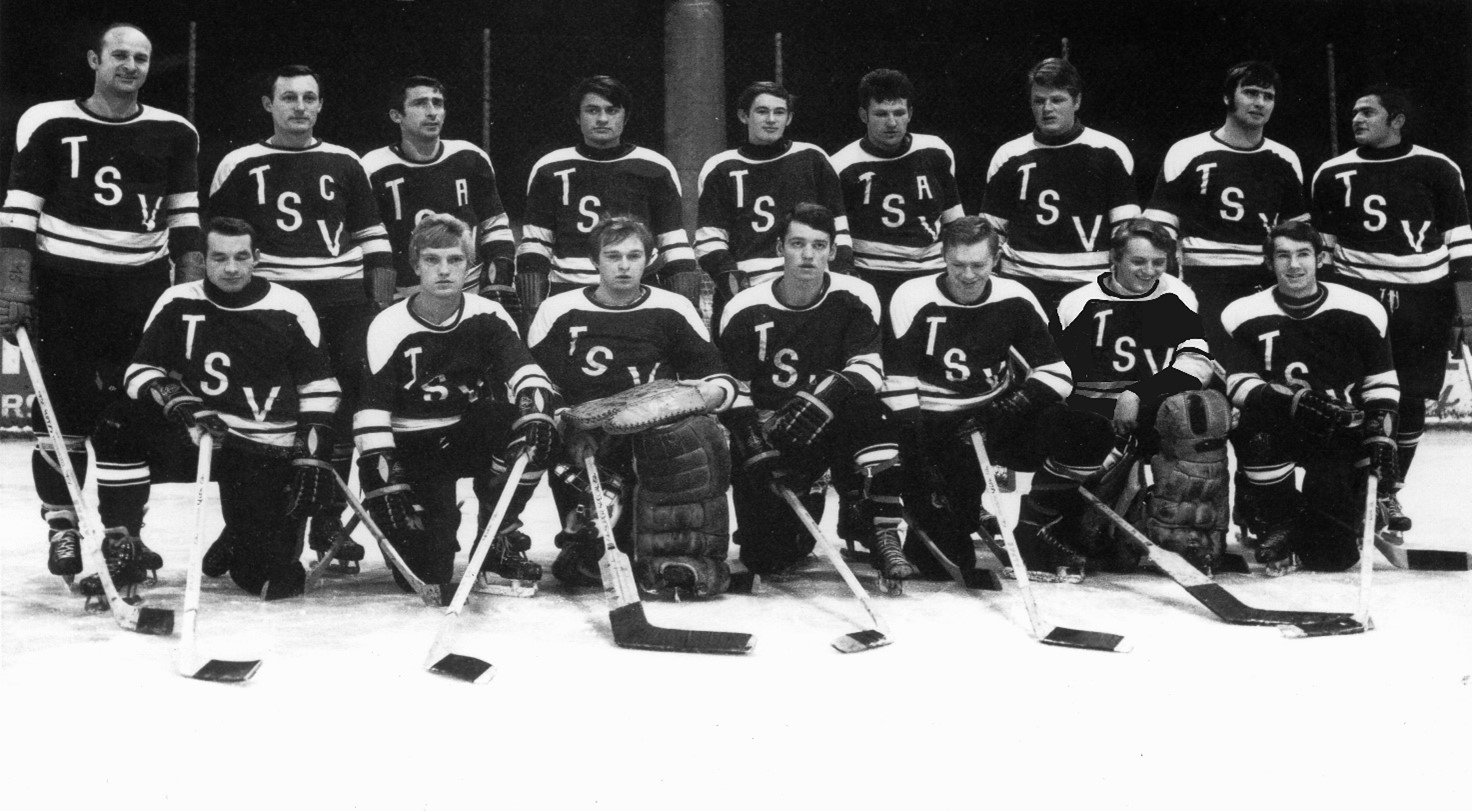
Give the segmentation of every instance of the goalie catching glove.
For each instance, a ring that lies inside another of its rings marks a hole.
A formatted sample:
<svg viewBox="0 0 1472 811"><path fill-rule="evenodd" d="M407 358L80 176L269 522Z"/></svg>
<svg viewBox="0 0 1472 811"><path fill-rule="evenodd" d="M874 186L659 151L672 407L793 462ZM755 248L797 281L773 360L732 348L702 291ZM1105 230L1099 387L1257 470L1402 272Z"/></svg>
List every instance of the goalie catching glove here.
<svg viewBox="0 0 1472 811"><path fill-rule="evenodd" d="M801 391L784 403L767 422L764 429L765 437L777 448L803 448L812 444L833 420L836 409L856 391L853 383L844 375L832 372L811 392Z"/></svg>
<svg viewBox="0 0 1472 811"><path fill-rule="evenodd" d="M511 459L522 453L526 453L528 467L538 469L546 467L557 433L556 424L552 415L560 398L550 389L538 387L529 387L521 391L516 398L518 417L511 426L511 438L507 446L507 458Z"/></svg>
<svg viewBox="0 0 1472 811"><path fill-rule="evenodd" d="M419 516L420 510L413 500L411 487L404 480L403 468L397 464L391 449L361 455L359 459L359 474L364 493L363 503L370 515L383 531L392 535L422 531L424 526Z"/></svg>
<svg viewBox="0 0 1472 811"><path fill-rule="evenodd" d="M671 380L653 380L618 393L586 402L570 408L565 415L575 428L584 431L600 429L614 435L635 433L654 427L672 423L693 415L706 413L707 405L698 388L692 385Z"/></svg>

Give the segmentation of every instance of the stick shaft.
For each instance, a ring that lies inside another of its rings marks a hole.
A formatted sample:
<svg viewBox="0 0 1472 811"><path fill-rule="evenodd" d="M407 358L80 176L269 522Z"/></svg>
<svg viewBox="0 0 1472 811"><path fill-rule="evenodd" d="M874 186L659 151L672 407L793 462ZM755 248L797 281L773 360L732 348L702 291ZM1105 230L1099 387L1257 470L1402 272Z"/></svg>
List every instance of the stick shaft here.
<svg viewBox="0 0 1472 811"><path fill-rule="evenodd" d="M997 488L994 472L981 433L973 431L969 436L976 455L986 492L991 495L994 509L1011 562L1030 623L1036 635L1040 638L1045 635L1046 631L1033 595L1028 571L1017 544L1011 523L1006 517Z"/></svg>
<svg viewBox="0 0 1472 811"><path fill-rule="evenodd" d="M789 488L779 485L774 488L778 494L787 504L814 539L816 544L841 576L847 586L868 614L876 630L888 635L887 625L880 616L863 588L836 548L821 530L797 497Z"/></svg>

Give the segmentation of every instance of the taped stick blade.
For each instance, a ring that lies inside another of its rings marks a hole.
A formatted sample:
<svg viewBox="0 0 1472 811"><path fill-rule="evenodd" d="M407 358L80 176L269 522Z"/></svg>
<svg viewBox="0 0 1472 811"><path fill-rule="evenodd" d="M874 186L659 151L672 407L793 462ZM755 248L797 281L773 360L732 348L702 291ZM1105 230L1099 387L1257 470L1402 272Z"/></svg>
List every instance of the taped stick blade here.
<svg viewBox="0 0 1472 811"><path fill-rule="evenodd" d="M429 667L429 671L462 681L479 684L489 681L494 675L493 665L478 658L461 654L447 653Z"/></svg>
<svg viewBox="0 0 1472 811"><path fill-rule="evenodd" d="M225 683L242 683L252 678L263 663L259 660L245 661L218 660L210 659L197 666L193 672L184 674L197 680Z"/></svg>
<svg viewBox="0 0 1472 811"><path fill-rule="evenodd" d="M878 630L868 629L845 634L835 639L831 644L834 648L843 653L855 653L889 645L892 640Z"/></svg>
<svg viewBox="0 0 1472 811"><path fill-rule="evenodd" d="M1360 634L1374 629L1373 620L1368 618L1362 623L1351 617L1337 617L1332 619L1314 622L1281 625L1280 631L1285 638L1301 638Z"/></svg>
<svg viewBox="0 0 1472 811"><path fill-rule="evenodd" d="M1045 644L1110 652L1129 652L1133 647L1124 636L1110 633L1082 630L1063 627L1055 627L1038 639Z"/></svg>
<svg viewBox="0 0 1472 811"><path fill-rule="evenodd" d="M609 612L613 637L617 646L638 649L678 652L719 654L743 654L749 652L755 643L754 636L746 633L661 628L650 624L645 615L642 601L623 605Z"/></svg>

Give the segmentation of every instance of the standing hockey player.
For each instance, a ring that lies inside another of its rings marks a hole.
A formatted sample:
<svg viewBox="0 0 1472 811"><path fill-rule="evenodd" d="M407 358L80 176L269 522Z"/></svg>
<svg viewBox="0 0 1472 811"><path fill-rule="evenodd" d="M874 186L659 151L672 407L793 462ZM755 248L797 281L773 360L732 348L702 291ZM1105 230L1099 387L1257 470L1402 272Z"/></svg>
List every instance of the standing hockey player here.
<svg viewBox="0 0 1472 811"><path fill-rule="evenodd" d="M947 272L906 282L890 303L894 337L884 354L889 377L883 396L898 423L908 477L905 495L913 517L948 558L964 569L976 566L970 534L982 528L978 499L984 487L968 435L980 429L992 459L1015 469L1035 471L1031 492L1023 497L1016 539L1025 562L1036 579L1080 576L1084 557L1073 549L1071 535L1083 506L1077 485L1096 472L1112 441L1106 419L1066 408L1063 402L1072 389L1072 378L1050 335L1047 318L1037 300L1021 283L992 275L1001 261L1000 235L989 219L971 215L948 224L941 233ZM929 554L912 541L909 554L931 577L945 577Z"/></svg>
<svg viewBox="0 0 1472 811"><path fill-rule="evenodd" d="M1269 574L1284 574L1299 565L1312 570L1342 571L1358 561L1364 472L1376 473L1383 489L1395 486L1397 465L1395 418L1400 394L1385 310L1375 299L1341 285L1318 281L1317 270L1329 264L1325 243L1311 225L1294 220L1271 229L1265 250L1277 279L1277 286L1231 303L1223 313L1223 326L1231 339L1217 351L1228 376L1228 394L1242 414L1232 434L1232 444L1247 481L1240 499L1257 560L1268 565ZM1295 487L1295 467L1304 468L1303 494Z"/></svg>
<svg viewBox="0 0 1472 811"><path fill-rule="evenodd" d="M206 279L170 288L156 303L126 379L128 393L137 403L115 405L104 414L94 438L99 468L99 513L107 534L106 543L137 541L152 482L191 481L195 466L190 440L217 442L211 477L218 481L226 528L206 557L208 575L228 574L243 590L273 600L301 595L306 574L299 560L300 522L331 508L334 486L329 465L333 443L331 424L341 391L332 375L315 316L304 296L253 275L257 259L254 230L242 220L215 217L207 226Z"/></svg>
<svg viewBox="0 0 1472 811"><path fill-rule="evenodd" d="M527 314L533 314L546 297L600 281L590 234L599 221L610 216L628 216L647 224L657 237L658 257L648 256L654 280L696 304L699 298L701 273L682 221L681 186L673 165L661 154L623 141L623 130L630 114L632 95L621 81L602 74L582 80L572 91L571 100L583 140L581 144L552 151L536 162L529 179L521 242L517 249L517 289Z"/></svg>
<svg viewBox="0 0 1472 811"><path fill-rule="evenodd" d="M1147 216L1169 225L1180 238L1184 280L1196 294L1208 341L1213 347L1226 338L1221 330L1220 312L1232 301L1271 286L1275 282L1261 253L1265 232L1278 222L1308 218L1301 164L1292 150L1264 136L1264 129L1274 111L1277 91L1281 85L1277 71L1268 63L1251 61L1232 66L1225 77L1221 99L1226 111L1222 127L1177 142L1169 149L1155 186Z"/></svg>
<svg viewBox="0 0 1472 811"><path fill-rule="evenodd" d="M475 229L448 214L427 214L415 227L407 248L419 280L418 291L375 317L368 333L368 375L354 425L365 505L419 579L434 585L451 582L460 516L455 482L471 477L480 508L477 539L483 531L502 487L516 487L516 495L495 534L483 568L511 580L539 581L542 568L526 558L531 539L521 531L520 515L544 471L555 436L552 386L523 344L513 320L499 303L463 293L465 280L475 263ZM528 453L528 465L519 482L506 483L506 475L516 454ZM406 591L410 585L395 569L395 578Z"/></svg>
<svg viewBox="0 0 1472 811"><path fill-rule="evenodd" d="M935 136L907 132L914 111L915 87L901 72L882 68L864 75L859 86L859 119L866 125L866 136L835 153L832 160L839 177L853 242L856 273L875 288L882 308L886 308L895 289L906 280L943 270L939 238L941 226L963 215L955 177L954 156L948 144ZM887 310L880 314L887 324Z"/></svg>
<svg viewBox="0 0 1472 811"><path fill-rule="evenodd" d="M599 284L551 296L538 311L528 334L528 345L569 406L576 406L656 380L684 380L698 390L702 413L669 425L629 435L607 435L600 431L568 430L557 459L564 474L550 480L553 495L566 526L556 539L560 549L552 573L567 586L599 586L603 544L592 525L587 482L581 471L586 452L595 451L600 468L609 468L606 485L618 478L627 484L609 497L633 502L614 525L621 547L631 546L641 588L660 594L717 595L727 588L729 448L724 434L710 413L727 409L737 391L694 306L684 297L640 282L655 249L653 235L641 222L622 216L599 221L587 236L599 271Z"/></svg>
<svg viewBox="0 0 1472 811"><path fill-rule="evenodd" d="M490 160L485 152L468 141L441 138L447 115L444 85L439 80L426 76L412 76L396 83L388 116L400 129L400 142L371 151L362 160L393 250L397 286L401 297L412 293L419 280L409 256L409 239L419 220L431 213L448 213L477 227L475 264L466 276L467 291L498 300L514 318L520 319L519 307L514 298L514 241Z"/></svg>
<svg viewBox="0 0 1472 811"><path fill-rule="evenodd" d="M794 141L784 135L794 116L795 98L784 86L771 82L756 82L746 88L739 97L737 115L746 128L746 142L740 147L717 154L706 162L700 174L699 219L695 248L701 266L715 282L714 323L718 324L723 306L736 293L753 285L767 283L781 274L782 258L772 252L777 219L799 202L817 202L835 212L837 258L832 269L844 273L852 272L853 252L838 179L826 154L813 144Z"/></svg>
<svg viewBox="0 0 1472 811"><path fill-rule="evenodd" d="M839 534L870 549L875 568L886 581L903 581L916 573L902 551L899 528L902 517L901 486L895 430L877 393L885 382L879 331L879 300L872 285L856 278L827 271L837 253L835 215L819 204L801 203L785 214L777 232L784 265L782 276L772 284L746 289L731 300L720 324L719 346L739 386L737 401L726 417L736 470L734 493L741 563L757 574L779 573L797 565L810 554L816 543L771 488L775 480L803 497L811 513L820 519L824 489L809 490L830 469L840 493L851 493L856 517L840 522Z"/></svg>
<svg viewBox="0 0 1472 811"><path fill-rule="evenodd" d="M1036 64L1027 74L1027 90L1035 125L1034 132L1005 143L991 158L982 212L1006 235L999 275L1020 281L1042 304L1056 333L1058 326L1058 302L1071 291L1087 283L1110 268L1106 244L1113 226L1140 213L1133 178L1134 159L1122 141L1084 125L1077 117L1082 101L1082 78L1069 61L1051 57Z"/></svg>
<svg viewBox="0 0 1472 811"><path fill-rule="evenodd" d="M66 448L53 448L38 408L31 414L36 438L31 467L42 516L49 526L48 571L69 579L83 570L75 508L54 457L65 452L80 477L87 469L86 440L104 409L123 397L122 378L154 301L172 282L200 279L203 275L198 209L197 132L183 117L141 104L137 98L151 67L152 43L136 25L115 22L100 32L86 57L95 79L90 97L41 104L27 110L18 122L10 182L0 217L0 335L13 342L15 331L38 315L31 329L41 373L55 405ZM140 544L138 551L150 570L162 566L161 557Z"/></svg>
<svg viewBox="0 0 1472 811"><path fill-rule="evenodd" d="M1472 236L1462 175L1457 165L1446 156L1406 141L1403 132L1410 106L1404 92L1382 85L1368 89L1353 105L1353 133L1358 148L1326 162L1315 172L1312 184L1314 221L1334 254L1334 280L1378 298L1388 312L1395 367L1404 388L1399 403L1397 434L1399 480L1380 502L1390 529L1399 533L1412 527L1396 496L1411 465L1425 424L1426 400L1439 398L1447 361L1448 334L1459 312L1462 325L1472 324Z"/></svg>
<svg viewBox="0 0 1472 811"><path fill-rule="evenodd" d="M351 423L362 383L366 332L376 310L392 305L395 293L394 272L389 244L364 170L353 151L317 139L313 132L323 103L317 74L303 65L288 65L275 70L260 101L273 120L274 134L263 141L230 152L219 165L213 180L209 206L211 216L233 216L251 223L259 236L261 259L257 272L263 278L284 285L305 295L320 319L325 347L343 391L343 406L336 418L333 467L347 479L352 451ZM338 515L312 521L309 544L320 555L330 547L341 526ZM346 539L335 556L352 568L363 556L362 546Z"/></svg>

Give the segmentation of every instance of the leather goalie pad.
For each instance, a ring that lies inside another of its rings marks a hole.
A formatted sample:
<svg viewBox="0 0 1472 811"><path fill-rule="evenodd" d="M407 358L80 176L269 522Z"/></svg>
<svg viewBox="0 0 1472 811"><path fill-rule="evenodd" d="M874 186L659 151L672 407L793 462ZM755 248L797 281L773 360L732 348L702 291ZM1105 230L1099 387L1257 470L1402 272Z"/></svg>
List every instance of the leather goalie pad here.
<svg viewBox="0 0 1472 811"><path fill-rule="evenodd" d="M713 416L699 415L632 436L636 477L633 530L636 570L642 589L658 594L703 597L724 593L729 584L729 570L726 562L730 537L730 522L727 492L730 482L730 451L726 433Z"/></svg>
<svg viewBox="0 0 1472 811"><path fill-rule="evenodd" d="M1134 545L1124 540L1123 531L1099 510L1087 509L1081 517L1079 532L1079 546L1086 553L1089 568L1100 571L1120 573L1134 572L1139 566L1141 556ZM1121 457L1107 461L1104 473L1098 480L1086 486L1121 517L1142 531L1143 494L1138 452L1132 445Z"/></svg>
<svg viewBox="0 0 1472 811"><path fill-rule="evenodd" d="M1231 419L1230 406L1223 394L1210 390L1177 393L1163 401L1157 413L1156 428L1161 446L1152 460L1154 483L1146 511L1146 531L1150 538L1162 547L1180 554L1198 567L1216 567L1225 551L1225 536L1229 517L1228 504L1229 485L1226 441Z"/></svg>

